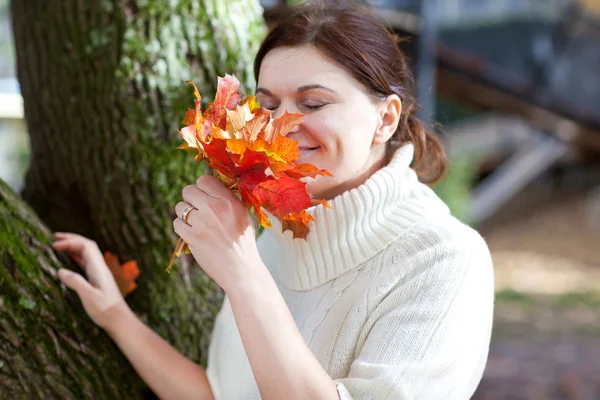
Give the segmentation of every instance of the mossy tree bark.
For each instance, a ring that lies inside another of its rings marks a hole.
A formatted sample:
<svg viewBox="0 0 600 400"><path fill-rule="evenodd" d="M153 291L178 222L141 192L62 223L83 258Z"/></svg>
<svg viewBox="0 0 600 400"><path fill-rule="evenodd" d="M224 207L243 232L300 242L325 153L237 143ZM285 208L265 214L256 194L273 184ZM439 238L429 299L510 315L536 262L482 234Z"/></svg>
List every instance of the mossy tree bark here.
<svg viewBox="0 0 600 400"><path fill-rule="evenodd" d="M174 149L181 142L176 132L186 109L193 106L192 90L185 80L194 80L207 101L215 91L216 77L234 72L247 89L253 87L252 60L264 31L261 8L258 0L30 0L12 0L11 9L17 56L17 63L32 151L23 198L41 219L33 230L11 229L3 233L2 244L7 243L7 258L2 260L5 277L1 292L19 294L22 287L44 280L51 286L57 320L88 324L81 309L67 304L59 290L53 272L59 263L47 246L49 230L77 232L97 241L101 249L113 252L123 260L135 259L142 269L137 288L127 299L134 310L152 327L193 360L204 362L213 319L221 303L222 293L189 258L183 258L170 275L164 272L177 239L172 232L173 209L185 185L194 183L204 168L183 152ZM122 365L100 332L86 346L92 355L78 354L88 360L103 357ZM38 379L38 384L70 387L80 380L57 374ZM19 299L1 304L2 310L20 305L19 314L43 318L40 313L27 314L22 308L32 303ZM22 389L27 382L18 368L10 371L11 387ZM46 335L42 356L62 365ZM77 394L90 385L91 380L108 378L82 375ZM11 212L0 216L7 219L2 228L16 226L17 216ZM40 307L48 301L36 290L29 300ZM12 197L3 207L17 210L25 207ZM22 368L32 368L36 361L32 356L21 363ZM0 351L0 364L15 356ZM38 332L25 329L19 335L26 336ZM11 270L19 271L20 280L11 277ZM43 254L48 261L43 266L37 254ZM69 336L68 324L60 331ZM28 326L14 322L13 327ZM22 394L16 388L12 396Z"/></svg>
<svg viewBox="0 0 600 400"><path fill-rule="evenodd" d="M35 214L4 182L0 181L0 266L0 359L0 399L48 399L139 398L143 389L130 366L110 339L86 317L78 298L57 282L56 271L59 267L70 267L71 263L64 255L53 252L50 245L52 233Z"/></svg>

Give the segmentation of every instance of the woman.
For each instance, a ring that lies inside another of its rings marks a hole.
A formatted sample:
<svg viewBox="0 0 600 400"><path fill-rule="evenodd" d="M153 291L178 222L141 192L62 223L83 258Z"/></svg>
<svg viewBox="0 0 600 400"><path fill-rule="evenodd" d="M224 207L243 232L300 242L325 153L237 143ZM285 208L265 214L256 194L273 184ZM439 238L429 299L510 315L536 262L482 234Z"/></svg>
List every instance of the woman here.
<svg viewBox="0 0 600 400"><path fill-rule="evenodd" d="M258 101L279 116L285 111L305 113L302 124L289 135L300 143L301 160L329 170L335 177L318 179L308 185L315 197L328 199L333 209L316 206L309 210L316 220L306 241L293 238L276 223L256 241L250 217L240 201L213 178L203 177L183 190L183 202L176 205L175 231L186 241L199 264L222 287L227 295L214 327L207 371L186 359L136 318L123 300L95 244L72 234L56 234L55 249L68 251L83 258L89 281L74 273L61 269L59 278L78 293L90 317L112 337L142 377L160 398L193 399L469 399L480 381L487 358L492 321L493 297L492 262L484 239L450 215L446 206L418 179L434 181L443 173L444 156L437 139L425 131L416 114L409 69L392 36L367 12L354 8L305 6L276 25L265 40L255 60Z"/></svg>

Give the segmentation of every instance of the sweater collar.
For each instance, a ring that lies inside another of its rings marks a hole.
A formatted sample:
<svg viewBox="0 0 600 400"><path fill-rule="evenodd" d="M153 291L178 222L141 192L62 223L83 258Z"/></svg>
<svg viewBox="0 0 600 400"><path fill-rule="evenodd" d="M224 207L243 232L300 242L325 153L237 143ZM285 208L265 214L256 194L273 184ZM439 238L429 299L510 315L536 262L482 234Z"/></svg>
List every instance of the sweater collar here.
<svg viewBox="0 0 600 400"><path fill-rule="evenodd" d="M262 234L272 236L267 239L270 244L278 246L283 258L274 267L278 280L289 288L296 290L308 290L323 284L362 264L384 249L403 234L428 212L440 211L446 213L448 209L427 186L420 183L416 174L410 167L413 157L414 149L412 144L407 144L397 150L389 164L374 173L365 183L330 200L331 209L319 205L310 208L306 211L316 219L309 224L310 231L306 239L294 239L290 231L281 232L281 223L275 218L270 218L273 226Z"/></svg>

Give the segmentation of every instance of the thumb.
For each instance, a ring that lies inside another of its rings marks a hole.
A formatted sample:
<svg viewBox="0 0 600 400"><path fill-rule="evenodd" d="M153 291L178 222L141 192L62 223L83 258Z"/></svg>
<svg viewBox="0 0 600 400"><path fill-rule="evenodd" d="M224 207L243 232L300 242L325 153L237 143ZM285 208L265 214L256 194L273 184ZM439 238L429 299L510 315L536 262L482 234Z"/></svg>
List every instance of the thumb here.
<svg viewBox="0 0 600 400"><path fill-rule="evenodd" d="M78 294L80 298L87 294L93 287L83 276L79 274L66 269L60 269L58 272L58 278L69 288L73 290Z"/></svg>

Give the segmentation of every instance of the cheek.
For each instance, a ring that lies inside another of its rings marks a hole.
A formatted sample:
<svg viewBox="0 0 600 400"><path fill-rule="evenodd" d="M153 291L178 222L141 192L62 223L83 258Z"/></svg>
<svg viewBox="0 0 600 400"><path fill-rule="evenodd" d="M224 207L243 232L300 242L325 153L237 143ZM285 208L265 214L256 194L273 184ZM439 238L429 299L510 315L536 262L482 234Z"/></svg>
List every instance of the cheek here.
<svg viewBox="0 0 600 400"><path fill-rule="evenodd" d="M335 141L336 134L335 119L332 115L328 117L324 112L322 115L315 114L305 117L304 120L303 125L309 135L311 140L327 150L330 150L332 145Z"/></svg>
<svg viewBox="0 0 600 400"><path fill-rule="evenodd" d="M368 118L372 115L361 108L339 108L329 112L323 111L308 115L304 119L303 126L313 141L317 142L321 146L320 161L325 164L324 167L335 168L336 166L352 164L360 165L368 157L375 129L375 118Z"/></svg>

